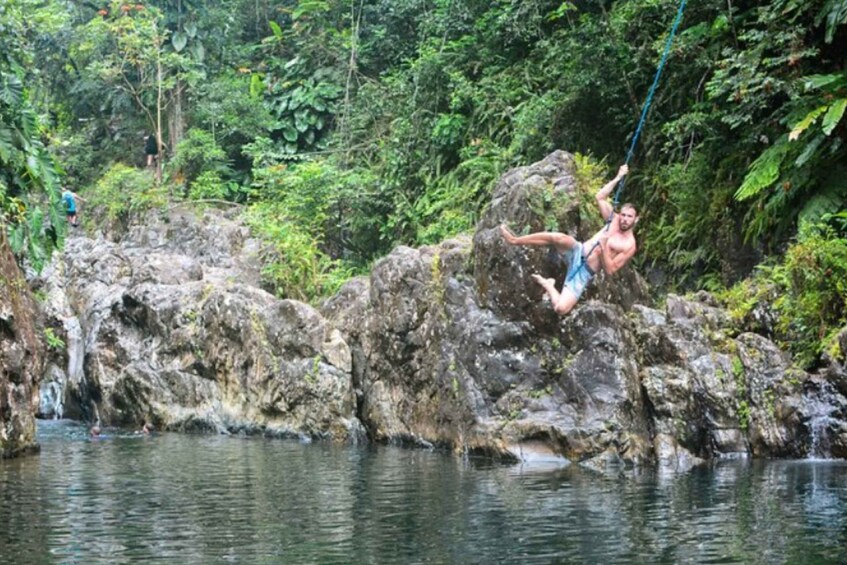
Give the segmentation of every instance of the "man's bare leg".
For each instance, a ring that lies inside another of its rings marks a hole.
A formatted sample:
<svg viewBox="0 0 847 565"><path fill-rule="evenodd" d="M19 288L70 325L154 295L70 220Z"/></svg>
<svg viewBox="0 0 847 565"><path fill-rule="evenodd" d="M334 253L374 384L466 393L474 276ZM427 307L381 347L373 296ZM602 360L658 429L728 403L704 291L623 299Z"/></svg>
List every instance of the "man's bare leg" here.
<svg viewBox="0 0 847 565"><path fill-rule="evenodd" d="M576 239L569 235L557 232L539 232L523 236L517 236L504 225L500 225L500 230L503 237L506 242L511 245L522 245L535 246L554 245L557 249L562 250L572 249L576 243Z"/></svg>
<svg viewBox="0 0 847 565"><path fill-rule="evenodd" d="M545 278L537 274L533 274L532 277L546 292L550 298L553 307L557 314L564 315L570 312L576 304L579 299L569 289L563 288L562 292L557 291L555 287L555 280L552 278Z"/></svg>

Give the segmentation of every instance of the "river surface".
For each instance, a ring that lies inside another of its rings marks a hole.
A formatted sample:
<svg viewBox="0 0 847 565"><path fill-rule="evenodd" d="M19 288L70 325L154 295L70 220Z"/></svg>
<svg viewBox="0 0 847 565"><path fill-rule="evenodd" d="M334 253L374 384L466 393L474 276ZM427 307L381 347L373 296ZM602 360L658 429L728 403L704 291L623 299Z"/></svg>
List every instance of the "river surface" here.
<svg viewBox="0 0 847 565"><path fill-rule="evenodd" d="M107 430L104 439L88 439L85 428L69 422L40 422L41 455L0 462L0 563L342 563L481 563L847 563L847 463L813 461L727 462L679 474L653 471L601 473L580 467L545 464L502 466L437 452L385 447L354 447L257 438L163 434L147 437Z"/></svg>

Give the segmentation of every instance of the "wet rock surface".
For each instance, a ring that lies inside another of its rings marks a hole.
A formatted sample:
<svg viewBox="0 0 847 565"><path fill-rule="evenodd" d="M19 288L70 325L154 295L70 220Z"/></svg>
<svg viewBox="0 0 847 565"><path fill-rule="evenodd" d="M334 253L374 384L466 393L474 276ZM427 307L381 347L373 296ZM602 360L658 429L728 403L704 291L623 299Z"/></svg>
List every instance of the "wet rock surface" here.
<svg viewBox="0 0 847 565"><path fill-rule="evenodd" d="M5 226L0 226L0 458L13 457L37 450L35 418L37 410L39 383L42 375L44 362L44 350L35 315L36 307L23 275L7 242Z"/></svg>

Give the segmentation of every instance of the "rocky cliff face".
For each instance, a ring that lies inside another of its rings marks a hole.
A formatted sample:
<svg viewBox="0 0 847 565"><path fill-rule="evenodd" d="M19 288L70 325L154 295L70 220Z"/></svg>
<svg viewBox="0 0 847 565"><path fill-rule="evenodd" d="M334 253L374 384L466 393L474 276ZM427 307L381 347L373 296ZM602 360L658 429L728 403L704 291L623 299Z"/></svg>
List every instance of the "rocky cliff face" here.
<svg viewBox="0 0 847 565"><path fill-rule="evenodd" d="M166 429L264 432L270 435L349 438L359 433L350 381L350 351L340 336L310 305L278 299L258 288L258 266L253 258L257 248L243 227L215 213L200 218L176 210L164 220L154 219L122 236L119 242L81 237L70 238L64 256L44 276L50 316L67 330L68 354L52 361L43 389L41 413L135 427L145 420Z"/></svg>
<svg viewBox="0 0 847 565"><path fill-rule="evenodd" d="M38 336L34 316L36 309L23 276L18 267L7 243L5 226L0 225L0 458L10 457L38 449L35 434L35 414L38 397L38 384L41 377L43 362L41 341Z"/></svg>
<svg viewBox="0 0 847 565"><path fill-rule="evenodd" d="M515 229L540 230L546 221L534 204L540 190L566 203L557 213L561 230L587 236L574 185L574 162L570 155L558 151L538 164L509 171L495 188L492 202L473 236L418 249L400 247L376 264L370 276L353 280L318 310L297 302L277 300L257 287L256 244L236 221L211 215L198 219L182 213L138 227L116 240L76 238L44 282L51 317L66 329L69 346L64 358L54 360L42 391L42 412L64 409L64 415L135 426L144 418L166 428L261 432L275 435L397 442L510 458L553 456L597 464L659 462L682 467L705 458L742 453L772 457L802 457L823 453L847 458L847 410L844 369L834 360L829 371L815 376L796 370L773 344L757 334L736 332L726 315L706 293L690 299L671 296L660 310L650 307L644 282L631 267L611 278L597 277L575 311L561 319L528 276L536 272L561 279L565 271L544 250L507 247L498 234L499 223L507 222Z"/></svg>

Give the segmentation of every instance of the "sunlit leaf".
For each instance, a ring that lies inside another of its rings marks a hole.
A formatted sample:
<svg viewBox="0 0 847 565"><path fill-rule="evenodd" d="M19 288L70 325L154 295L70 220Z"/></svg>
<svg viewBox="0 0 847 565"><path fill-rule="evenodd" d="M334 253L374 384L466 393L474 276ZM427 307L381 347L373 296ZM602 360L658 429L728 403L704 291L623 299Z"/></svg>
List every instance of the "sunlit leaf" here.
<svg viewBox="0 0 847 565"><path fill-rule="evenodd" d="M789 140L793 141L798 139L800 135L814 123L820 115L824 113L827 109L826 105L817 108L808 113L803 119L794 126L789 134Z"/></svg>
<svg viewBox="0 0 847 565"><path fill-rule="evenodd" d="M250 93L251 97L257 97L261 96L265 89L264 83L261 76L257 73L255 73L251 76L250 89Z"/></svg>
<svg viewBox="0 0 847 565"><path fill-rule="evenodd" d="M837 100L832 104L830 106L822 122L822 128L825 135L830 135L835 127L836 127L844 115L845 107L847 107L847 98L842 98Z"/></svg>
<svg viewBox="0 0 847 565"><path fill-rule="evenodd" d="M278 23L272 20L271 19L268 23L273 33L276 38L281 40L283 36L282 30Z"/></svg>

